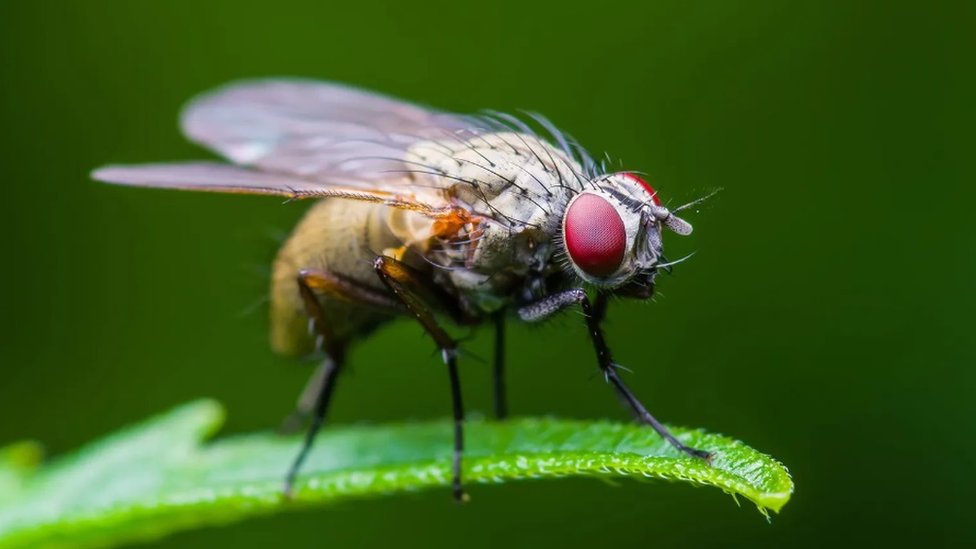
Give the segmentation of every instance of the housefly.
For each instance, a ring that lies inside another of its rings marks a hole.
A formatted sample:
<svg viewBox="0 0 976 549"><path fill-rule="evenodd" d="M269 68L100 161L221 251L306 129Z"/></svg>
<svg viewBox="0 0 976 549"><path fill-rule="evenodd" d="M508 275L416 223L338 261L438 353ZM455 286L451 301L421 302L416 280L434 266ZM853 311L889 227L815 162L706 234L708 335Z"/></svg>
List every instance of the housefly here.
<svg viewBox="0 0 976 549"><path fill-rule="evenodd" d="M500 419L506 415L503 328L508 317L536 323L572 307L581 309L602 375L638 417L683 453L708 460L710 453L684 445L653 417L621 379L601 328L609 297L651 298L657 273L670 267L662 252L662 230L688 235L693 228L663 204L650 184L633 172L611 172L545 118L530 114L527 121L498 111L474 115L449 114L340 84L302 80L280 79L233 83L192 100L182 114L182 129L188 138L216 152L231 163L205 161L106 166L93 172L94 179L115 184L207 191L272 195L316 200L276 255L271 282L271 345L276 352L295 356L321 350L325 358L301 396L294 416L311 422L300 450L285 478L287 495L322 424L350 345L393 317L412 316L435 341L449 376L454 420L453 493L458 500L466 499L461 484L464 412L459 378L457 340L441 327L444 319L456 325L493 324L497 333L494 371L495 413Z"/></svg>

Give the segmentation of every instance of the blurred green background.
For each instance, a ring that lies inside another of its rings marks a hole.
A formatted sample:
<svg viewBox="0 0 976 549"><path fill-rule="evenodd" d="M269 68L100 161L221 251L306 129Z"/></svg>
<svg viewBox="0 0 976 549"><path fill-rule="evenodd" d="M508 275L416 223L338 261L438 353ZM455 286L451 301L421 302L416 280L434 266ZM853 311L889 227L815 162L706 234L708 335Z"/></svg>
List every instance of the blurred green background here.
<svg viewBox="0 0 976 549"><path fill-rule="evenodd" d="M174 536L152 547L391 546L766 546L941 545L976 541L971 522L974 456L974 273L974 37L973 3L815 2L398 2L80 1L0 3L0 118L4 196L0 203L4 255L0 358L0 441L36 437L55 454L196 396L215 396L230 408L228 433L271 428L286 414L309 372L309 364L274 357L267 347L264 297L274 248L305 207L272 199L115 188L89 182L87 173L99 164L208 157L178 135L176 112L190 96L234 78L294 74L348 82L455 111L532 109L545 113L596 153L604 151L649 174L663 196L682 203L718 186L726 190L694 216L695 235L668 241L670 256L699 252L660 284L657 302L616 304L610 311L609 338L636 391L660 418L732 435L784 461L798 485L793 501L769 524L747 503L740 507L719 491L672 484L575 480L470 487L472 504L455 506L446 491L357 502ZM443 368L417 326L401 321L355 349L331 417L343 423L447 416L450 406ZM510 399L515 413L628 419L598 375L577 314L544 326L511 328ZM490 367L467 359L462 374L470 409L490 413ZM487 330L468 345L475 353L490 356Z"/></svg>

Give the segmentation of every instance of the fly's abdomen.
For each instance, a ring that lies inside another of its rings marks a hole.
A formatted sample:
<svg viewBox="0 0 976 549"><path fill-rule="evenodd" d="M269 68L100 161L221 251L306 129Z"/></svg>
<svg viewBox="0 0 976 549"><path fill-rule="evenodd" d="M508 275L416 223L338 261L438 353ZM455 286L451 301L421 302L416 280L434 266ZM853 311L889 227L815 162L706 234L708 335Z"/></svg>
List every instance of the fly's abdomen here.
<svg viewBox="0 0 976 549"><path fill-rule="evenodd" d="M380 205L337 199L325 199L314 204L294 230L277 255L273 265L270 304L270 341L274 352L295 357L314 351L315 339L309 332L308 316L299 291L297 277L302 269L312 269L330 272L377 291L386 292L373 270L373 261L378 254L397 243L385 228L382 218L387 208ZM336 339L346 341L364 333L389 317L381 312L329 297L318 297Z"/></svg>

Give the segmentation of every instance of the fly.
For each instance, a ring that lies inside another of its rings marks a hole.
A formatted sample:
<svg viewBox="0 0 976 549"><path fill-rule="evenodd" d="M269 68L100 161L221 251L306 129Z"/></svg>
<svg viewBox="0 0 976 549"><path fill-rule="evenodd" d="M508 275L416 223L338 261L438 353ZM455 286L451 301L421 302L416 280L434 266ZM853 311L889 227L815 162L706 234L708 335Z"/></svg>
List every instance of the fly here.
<svg viewBox="0 0 976 549"><path fill-rule="evenodd" d="M444 319L455 325L493 324L496 332L494 383L496 417L506 417L504 327L508 317L536 323L572 307L581 308L601 373L636 415L680 451L708 461L711 453L684 445L653 417L621 379L601 328L610 296L650 299L658 270L671 268L663 255L662 230L688 235L693 227L663 205L651 185L632 172L607 173L582 148L541 116L533 119L548 135L503 112L468 116L445 113L340 84L303 80L263 80L234 83L194 99L182 112L182 129L188 138L216 152L231 163L204 161L102 167L93 173L94 179L115 184L206 191L271 195L316 200L276 255L271 281L270 342L275 352L296 357L320 350L325 358L300 396L292 424L309 424L304 441L284 481L288 495L323 422L350 344L365 337L378 326L400 316L413 317L437 344L449 377L454 419L453 495L466 500L461 481L464 411L459 377L457 341L441 326Z"/></svg>

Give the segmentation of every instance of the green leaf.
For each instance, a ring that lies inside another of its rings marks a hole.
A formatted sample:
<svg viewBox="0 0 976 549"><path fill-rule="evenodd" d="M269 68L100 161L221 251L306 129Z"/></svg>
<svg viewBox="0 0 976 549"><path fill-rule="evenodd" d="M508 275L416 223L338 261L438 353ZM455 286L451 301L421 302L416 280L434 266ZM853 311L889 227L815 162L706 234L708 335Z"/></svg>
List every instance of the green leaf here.
<svg viewBox="0 0 976 549"><path fill-rule="evenodd" d="M332 427L323 432L307 462L293 500L285 502L280 495L283 475L298 449L299 438L261 434L231 437L202 445L223 424L223 409L213 401L196 401L122 431L38 468L37 445L21 443L0 450L0 547L59 547L104 546L159 537L174 532L353 497L376 496L449 485L452 429L448 422L411 423L365 427ZM528 418L500 422L471 421L467 427L464 479L469 484L567 476L624 476L672 479L713 486L755 502L759 509L779 511L789 499L794 487L787 470L775 460L729 438L675 427L674 432L684 443L715 452L712 464L680 454L650 429L638 425Z"/></svg>

